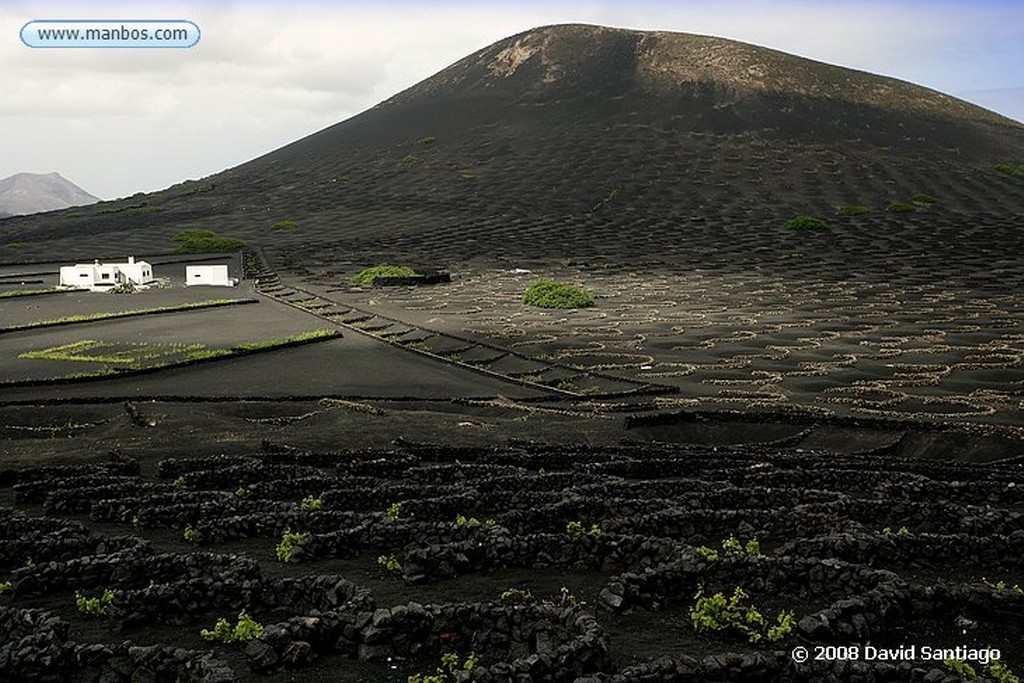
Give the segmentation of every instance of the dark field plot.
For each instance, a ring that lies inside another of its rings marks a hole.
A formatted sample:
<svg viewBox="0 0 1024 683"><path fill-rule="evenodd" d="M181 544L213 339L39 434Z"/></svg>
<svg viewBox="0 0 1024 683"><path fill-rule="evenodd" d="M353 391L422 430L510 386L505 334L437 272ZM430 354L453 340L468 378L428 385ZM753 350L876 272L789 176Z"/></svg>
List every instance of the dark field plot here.
<svg viewBox="0 0 1024 683"><path fill-rule="evenodd" d="M405 681L414 672L434 672L443 653L478 654L472 680L620 681L677 680L847 680L849 663L791 663L791 648L842 645L1000 648L1007 666L1021 669L1016 645L1024 635L1024 498L1020 467L900 460L881 454L840 454L759 446L733 448L632 442L617 446L579 445L581 433L607 440L616 430L602 419L551 415L519 428L515 412L321 401L309 404L237 404L221 408L139 404L139 410L158 419L148 428L124 426L119 407L95 408L91 420L123 446L115 456L95 451L70 459L57 455L3 472L0 499L0 576L12 586L0 599L1 629L23 654L5 662L7 673L27 678L58 667L73 678L112 668L191 680ZM698 590L732 597L739 586L767 623L746 629L695 631L691 616ZM222 617L234 622L242 609L265 628L250 644L211 645L199 635ZM943 664L919 659L897 667L883 662L860 663L858 671L890 680L916 680ZM484 445L521 429L555 439ZM76 594L99 599L108 590L91 617L75 608ZM409 439L444 435L446 420L454 426L445 445ZM404 437L387 448L364 446L389 434ZM768 633L780 613L793 615L785 630ZM251 445L261 435L277 435L261 449ZM9 407L8 419L26 419ZM118 645L128 638L142 649Z"/></svg>

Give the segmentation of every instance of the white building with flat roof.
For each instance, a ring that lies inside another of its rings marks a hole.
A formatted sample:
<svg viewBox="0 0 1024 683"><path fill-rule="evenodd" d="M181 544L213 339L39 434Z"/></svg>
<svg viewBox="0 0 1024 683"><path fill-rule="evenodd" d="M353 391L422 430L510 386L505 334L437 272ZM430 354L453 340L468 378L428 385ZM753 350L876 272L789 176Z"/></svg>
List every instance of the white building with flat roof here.
<svg viewBox="0 0 1024 683"><path fill-rule="evenodd" d="M86 289L94 291L103 291L120 284L130 283L135 286L144 286L153 281L152 266L148 262L135 260L134 256L128 256L126 262L101 263L97 260L90 264L79 264L61 267L59 273L60 277L59 286Z"/></svg>
<svg viewBox="0 0 1024 683"><path fill-rule="evenodd" d="M186 265L186 286L200 285L221 286L234 286L237 282L230 278L227 265Z"/></svg>

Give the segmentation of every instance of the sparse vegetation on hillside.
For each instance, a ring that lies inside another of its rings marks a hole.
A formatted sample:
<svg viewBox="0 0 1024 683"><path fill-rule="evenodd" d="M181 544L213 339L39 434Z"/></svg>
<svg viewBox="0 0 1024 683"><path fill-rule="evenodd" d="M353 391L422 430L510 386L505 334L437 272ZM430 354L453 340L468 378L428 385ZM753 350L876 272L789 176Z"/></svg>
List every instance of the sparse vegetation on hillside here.
<svg viewBox="0 0 1024 683"><path fill-rule="evenodd" d="M910 200L916 204L924 204L928 205L936 203L938 201L936 197L923 193L919 193L914 195Z"/></svg>
<svg viewBox="0 0 1024 683"><path fill-rule="evenodd" d="M837 214L843 216L854 216L866 214L870 211L867 207L859 205L840 205L837 209Z"/></svg>
<svg viewBox="0 0 1024 683"><path fill-rule="evenodd" d="M887 206L887 211L891 213L907 213L916 211L917 209L914 205L902 202L892 202Z"/></svg>
<svg viewBox="0 0 1024 683"><path fill-rule="evenodd" d="M995 169L1001 173L1019 178L1024 178L1024 166L1006 163L997 165Z"/></svg>
<svg viewBox="0 0 1024 683"><path fill-rule="evenodd" d="M785 227L791 230L810 230L817 231L828 230L830 227L828 223L822 219L806 215L798 215L786 222Z"/></svg>
<svg viewBox="0 0 1024 683"><path fill-rule="evenodd" d="M534 306L544 308L572 309L595 306L594 296L584 288L574 285L547 280L541 280L528 286L523 297L523 303Z"/></svg>
<svg viewBox="0 0 1024 683"><path fill-rule="evenodd" d="M353 277L353 281L359 284L363 284L372 285L378 278L409 277L415 277L418 273L410 267L402 266L394 266L386 264L379 264L365 269Z"/></svg>
<svg viewBox="0 0 1024 683"><path fill-rule="evenodd" d="M293 221L289 220L283 220L275 223L271 226L272 230L279 231L291 231L295 230L299 227L297 223Z"/></svg>
<svg viewBox="0 0 1024 683"><path fill-rule="evenodd" d="M236 238L219 235L209 230L201 229L189 229L178 232L171 240L179 243L179 247L174 251L179 254L192 253L236 252L247 245L244 241Z"/></svg>

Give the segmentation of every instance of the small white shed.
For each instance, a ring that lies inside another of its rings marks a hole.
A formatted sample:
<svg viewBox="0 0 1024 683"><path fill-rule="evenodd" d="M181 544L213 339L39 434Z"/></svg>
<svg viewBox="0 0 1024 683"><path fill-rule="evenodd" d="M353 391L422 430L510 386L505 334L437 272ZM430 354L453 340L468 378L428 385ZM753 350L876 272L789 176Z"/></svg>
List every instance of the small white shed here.
<svg viewBox="0 0 1024 683"><path fill-rule="evenodd" d="M233 286L237 283L228 276L228 265L186 265L186 286L200 285L223 286Z"/></svg>

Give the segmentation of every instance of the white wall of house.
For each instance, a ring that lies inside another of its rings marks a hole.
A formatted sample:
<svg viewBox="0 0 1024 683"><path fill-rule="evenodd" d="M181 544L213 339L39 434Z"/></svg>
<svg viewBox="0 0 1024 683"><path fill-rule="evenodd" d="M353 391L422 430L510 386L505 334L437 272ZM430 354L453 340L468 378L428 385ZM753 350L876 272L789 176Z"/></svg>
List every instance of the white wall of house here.
<svg viewBox="0 0 1024 683"><path fill-rule="evenodd" d="M132 281L135 285L147 283L153 279L151 266L148 262L142 261L136 261L133 256L128 256L127 263L119 264L115 264L128 280Z"/></svg>
<svg viewBox="0 0 1024 683"><path fill-rule="evenodd" d="M102 290L129 281L139 286L153 280L152 267L147 261L135 261L134 257L129 257L126 263L102 263L95 261L90 264L79 264L61 267L59 273L59 282L61 286Z"/></svg>
<svg viewBox="0 0 1024 683"><path fill-rule="evenodd" d="M202 285L225 286L232 286L236 283L228 277L228 265L186 265L186 286Z"/></svg>

